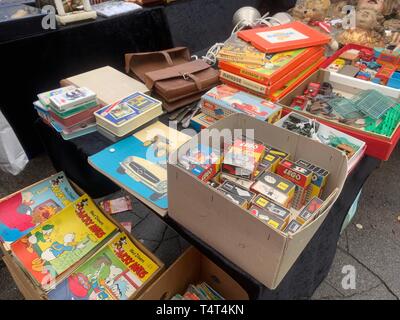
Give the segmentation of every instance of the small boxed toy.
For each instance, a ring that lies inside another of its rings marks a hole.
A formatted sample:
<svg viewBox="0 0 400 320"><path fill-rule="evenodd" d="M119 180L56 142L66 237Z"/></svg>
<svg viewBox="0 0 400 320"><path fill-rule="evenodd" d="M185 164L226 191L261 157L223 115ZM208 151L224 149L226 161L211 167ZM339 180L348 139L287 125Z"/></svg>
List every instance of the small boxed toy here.
<svg viewBox="0 0 400 320"><path fill-rule="evenodd" d="M320 197L327 182L329 174L330 173L326 170L308 162L304 160L299 160L295 163L302 167L307 169L313 172L312 179L309 187L307 190L306 198L306 202L308 202L314 197Z"/></svg>
<svg viewBox="0 0 400 320"><path fill-rule="evenodd" d="M245 209L247 209L249 204L247 200L239 196L229 192L224 189L220 188L222 187L220 185L216 190L220 192L227 198L234 203Z"/></svg>
<svg viewBox="0 0 400 320"><path fill-rule="evenodd" d="M250 190L252 185L254 184L254 181L249 180L240 178L236 176L232 175L222 172L220 175L220 179L222 182L229 181L234 183L238 185L247 190Z"/></svg>
<svg viewBox="0 0 400 320"><path fill-rule="evenodd" d="M312 178L312 171L309 170L298 165L291 161L287 160L283 160L278 164L277 168L276 173L292 182L296 184L296 188L295 195L293 199L292 206L295 209L299 210L305 203L307 190L311 182Z"/></svg>
<svg viewBox="0 0 400 320"><path fill-rule="evenodd" d="M219 188L244 199L249 203L254 199L255 193L252 192L242 187L241 186L229 181L225 181Z"/></svg>
<svg viewBox="0 0 400 320"><path fill-rule="evenodd" d="M290 155L290 154L281 150L268 146L266 146L266 152L267 152L278 157L282 160L289 159Z"/></svg>
<svg viewBox="0 0 400 320"><path fill-rule="evenodd" d="M52 108L59 112L63 112L77 108L83 105L96 100L96 94L92 91L86 88L83 87L79 88L73 88L67 91L65 91L57 95L50 96L49 100Z"/></svg>
<svg viewBox="0 0 400 320"><path fill-rule="evenodd" d="M314 197L302 210L296 218L299 223L304 224L310 221L316 217L318 209L322 206L323 202L322 200L316 197Z"/></svg>
<svg viewBox="0 0 400 320"><path fill-rule="evenodd" d="M260 120L272 123L280 119L282 108L278 105L272 102L226 85L220 85L215 87L202 96L201 103L201 109L203 113L215 118L220 119L224 118L236 113L243 113Z"/></svg>
<svg viewBox="0 0 400 320"><path fill-rule="evenodd" d="M276 174L267 172L262 175L255 183L252 187L252 190L265 196L270 199L276 203L281 205L286 208L289 208L294 195L295 189L295 184L284 178Z"/></svg>
<svg viewBox="0 0 400 320"><path fill-rule="evenodd" d="M261 195L259 195L254 199L253 204L267 211L271 214L278 217L280 219L282 219L286 224L289 220L291 216L291 212L287 209L274 203L265 197Z"/></svg>
<svg viewBox="0 0 400 320"><path fill-rule="evenodd" d="M286 223L283 220L276 216L271 215L270 213L265 210L254 205L249 209L250 213L258 218L275 229L280 230L282 231L285 227Z"/></svg>
<svg viewBox="0 0 400 320"><path fill-rule="evenodd" d="M258 166L255 172L254 177L256 179L266 172L272 172L271 168L271 164L263 162L261 162Z"/></svg>
<svg viewBox="0 0 400 320"><path fill-rule="evenodd" d="M185 154L178 154L178 165L179 165L189 171L193 174L199 179L205 182L210 180L219 172L221 165L221 155L219 151L215 150L208 146L203 145L199 145L196 147L188 149Z"/></svg>
<svg viewBox="0 0 400 320"><path fill-rule="evenodd" d="M300 229L302 226L302 224L296 220L294 219L290 221L284 230L285 233L289 234L293 234L300 230Z"/></svg>
<svg viewBox="0 0 400 320"><path fill-rule="evenodd" d="M198 132L199 132L204 129L209 127L209 126L213 124L218 120L216 119L203 113L199 113L199 114L192 118L190 122L191 127L197 131Z"/></svg>
<svg viewBox="0 0 400 320"><path fill-rule="evenodd" d="M253 179L256 170L265 152L265 146L243 137L239 139L234 140L234 143L229 147L227 152L224 157L222 168L222 171L226 173L248 179Z"/></svg>
<svg viewBox="0 0 400 320"><path fill-rule="evenodd" d="M261 164L267 166L269 166L271 172L275 172L278 165L281 160L281 158L276 155L275 155L268 151L264 156L261 161Z"/></svg>

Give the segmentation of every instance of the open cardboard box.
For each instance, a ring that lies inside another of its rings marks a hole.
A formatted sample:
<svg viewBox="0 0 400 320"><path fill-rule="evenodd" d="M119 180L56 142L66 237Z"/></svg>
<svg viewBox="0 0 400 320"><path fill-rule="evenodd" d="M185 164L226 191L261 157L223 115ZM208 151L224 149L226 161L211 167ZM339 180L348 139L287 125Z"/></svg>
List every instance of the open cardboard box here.
<svg viewBox="0 0 400 320"><path fill-rule="evenodd" d="M176 294L184 294L190 284L195 285L204 282L208 284L227 300L248 300L249 298L245 290L233 279L219 267L193 247L190 247L137 299L142 300L169 300Z"/></svg>
<svg viewBox="0 0 400 320"><path fill-rule="evenodd" d="M275 289L280 283L327 216L333 204L338 197L343 187L347 173L347 159L341 152L330 147L278 127L241 114L235 114L212 125L209 129L214 129L216 134L226 130L242 129L244 134L246 129L254 129L254 139L289 153L294 160L303 159L328 170L330 174L323 196L324 201L321 213L317 218L293 235L288 235L269 226L254 216L248 211L237 205L208 185L198 179L189 172L173 163L168 164L168 186L169 216L223 255L239 267L247 272L270 289ZM185 152L190 146L190 140L171 156L176 160L177 152ZM201 134L194 137L199 139L198 143L208 143L211 138L207 137L200 138Z"/></svg>
<svg viewBox="0 0 400 320"><path fill-rule="evenodd" d="M22 294L27 300L47 300L46 294L32 282L30 278L20 266L12 255L10 251L7 251L0 242L0 246L4 254L3 259L4 262ZM150 251L139 241L132 236L131 234L126 232L125 228L108 214L106 213L99 207L99 208L105 215L109 219L118 227L119 231L124 232L137 247L160 267L149 279L147 283L130 297L130 299L136 299L147 287L151 285L154 281L164 270L164 264ZM71 185L78 195L82 195L86 193L71 180L69 180ZM14 193L6 197L0 201L4 200L14 195ZM77 266L78 266L86 261L85 257ZM42 182L40 181L26 188L31 187ZM23 191L21 190L15 193Z"/></svg>
<svg viewBox="0 0 400 320"><path fill-rule="evenodd" d="M330 82L336 92L340 93L347 98L351 97L363 90L375 89L395 100L399 101L399 93L392 88L382 86L362 80L353 78L336 73L332 73L325 70L319 70L307 78L293 90L283 97L279 102L284 108L284 114L294 110L290 106L294 98L303 94L305 90L311 82ZM365 131L339 122L334 120L330 120L321 116L310 113L306 111L295 111L311 118L318 119L318 121L329 126L352 136L367 143L366 154L382 160L388 160L396 145L400 138L400 124L394 132L391 138L383 135Z"/></svg>

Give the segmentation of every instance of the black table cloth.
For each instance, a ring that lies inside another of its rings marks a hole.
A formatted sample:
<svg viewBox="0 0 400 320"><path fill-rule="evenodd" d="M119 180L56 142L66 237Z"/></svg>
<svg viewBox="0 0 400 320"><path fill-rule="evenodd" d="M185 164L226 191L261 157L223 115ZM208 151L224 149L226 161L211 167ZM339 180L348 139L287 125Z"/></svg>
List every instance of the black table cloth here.
<svg viewBox="0 0 400 320"><path fill-rule="evenodd" d="M35 133L33 123L38 117L32 106L32 102L37 100L37 94L56 88L61 79L104 66L109 65L121 71L124 71L124 53L131 52L156 51L172 47L172 41L162 6L121 15L107 19L99 17L95 21L81 22L63 27L53 31L48 31L28 37L0 43L0 69L3 77L2 82L0 108L14 129L28 155L32 157L43 151L39 138Z"/></svg>
<svg viewBox="0 0 400 320"><path fill-rule="evenodd" d="M248 274L236 266L202 241L167 216L166 222L189 241L197 247L241 284L244 289L248 292L251 299L308 299L327 275L333 261L342 225L347 214L363 185L372 172L379 166L380 161L370 157L364 157L347 179L342 193L324 222L276 290L270 290ZM39 119L36 123L36 128L44 143L54 165L57 170L62 170L91 196L95 198L114 192L119 189L113 182L93 169L87 162L87 158L112 144L110 141L97 132L69 141L63 140L61 136L41 121ZM162 116L161 121L166 123L168 117Z"/></svg>

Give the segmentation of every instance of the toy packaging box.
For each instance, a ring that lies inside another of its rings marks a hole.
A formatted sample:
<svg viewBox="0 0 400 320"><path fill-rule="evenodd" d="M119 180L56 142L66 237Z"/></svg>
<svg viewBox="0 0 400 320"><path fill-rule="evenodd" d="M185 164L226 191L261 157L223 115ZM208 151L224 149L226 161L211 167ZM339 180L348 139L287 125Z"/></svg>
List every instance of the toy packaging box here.
<svg viewBox="0 0 400 320"><path fill-rule="evenodd" d="M53 95L49 98L51 105L55 110L59 112L63 112L71 110L96 99L96 94L92 91L84 87L79 88L73 88L67 91L61 93L57 95Z"/></svg>
<svg viewBox="0 0 400 320"><path fill-rule="evenodd" d="M313 197L320 197L326 184L328 179L329 173L328 171L324 169L314 165L304 160L299 160L295 163L300 166L309 170L312 171L312 179L308 189L307 190L306 198L305 200L306 202L310 201Z"/></svg>
<svg viewBox="0 0 400 320"><path fill-rule="evenodd" d="M255 183L252 187L252 190L263 195L286 208L290 207L295 191L295 184L284 178L276 174L267 172L262 175Z"/></svg>
<svg viewBox="0 0 400 320"><path fill-rule="evenodd" d="M309 223L308 222L316 217L318 211L322 205L323 201L317 197L313 197L315 198L311 199L298 215L296 218L301 224Z"/></svg>
<svg viewBox="0 0 400 320"><path fill-rule="evenodd" d="M215 87L202 96L201 103L201 108L202 112L217 119L221 119L236 113L243 113L262 121L273 123L279 119L281 115L282 108L278 105L272 102L223 84Z"/></svg>
<svg viewBox="0 0 400 320"><path fill-rule="evenodd" d="M191 119L190 124L192 128L196 130L196 132L200 132L203 129L207 128L211 125L215 123L217 120L214 118L201 112L200 113Z"/></svg>
<svg viewBox="0 0 400 320"><path fill-rule="evenodd" d="M287 160L282 160L279 164L277 168L276 173L297 185L296 188L294 199L293 197L292 207L298 210L305 204L306 198L307 190L312 180L312 171L309 170L298 165L291 161Z"/></svg>
<svg viewBox="0 0 400 320"><path fill-rule="evenodd" d="M299 231L302 226L302 224L296 220L291 220L286 227L284 231L285 232L289 234L293 234Z"/></svg>
<svg viewBox="0 0 400 320"><path fill-rule="evenodd" d="M224 156L222 167L222 171L226 173L249 179L253 178L256 170L260 161L264 154L265 150L265 146L252 141L245 138L241 138L235 140Z"/></svg>
<svg viewBox="0 0 400 320"><path fill-rule="evenodd" d="M219 171L221 166L222 159L219 150L214 150L210 147L203 145L198 145L197 147L191 148L184 153L178 155L178 164L188 171L195 175L199 179L206 182L213 178Z"/></svg>
<svg viewBox="0 0 400 320"><path fill-rule="evenodd" d="M258 195L253 201L254 205L255 205L267 211L268 212L272 215L276 216L280 219L282 219L285 223L286 224L289 220L291 216L291 212L287 209L272 202L272 201L261 195Z"/></svg>
<svg viewBox="0 0 400 320"><path fill-rule="evenodd" d="M249 203L251 202L255 195L254 193L247 190L239 185L229 181L225 181L218 189L223 190L235 195L244 199Z"/></svg>
<svg viewBox="0 0 400 320"><path fill-rule="evenodd" d="M229 181L238 185L247 190L250 190L254 182L250 180L246 179L242 179L234 175L231 175L227 173L222 172L220 175L220 177L221 181L226 182L224 181Z"/></svg>
<svg viewBox="0 0 400 320"><path fill-rule="evenodd" d="M278 230L282 230L284 229L286 224L283 220L276 216L271 215L269 212L259 207L253 205L249 210L251 214L255 216L259 219L267 224L273 228Z"/></svg>

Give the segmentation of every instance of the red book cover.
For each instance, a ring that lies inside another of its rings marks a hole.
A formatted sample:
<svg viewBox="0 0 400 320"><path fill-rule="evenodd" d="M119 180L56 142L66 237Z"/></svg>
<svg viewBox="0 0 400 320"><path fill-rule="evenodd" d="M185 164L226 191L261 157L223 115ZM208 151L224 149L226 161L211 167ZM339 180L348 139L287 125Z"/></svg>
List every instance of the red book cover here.
<svg viewBox="0 0 400 320"><path fill-rule="evenodd" d="M332 39L327 35L322 33L298 21L273 27L267 27L251 29L238 32L239 37L244 40L251 43L254 47L263 52L270 53L274 53L283 51L292 50L314 46L320 46L329 43Z"/></svg>
<svg viewBox="0 0 400 320"><path fill-rule="evenodd" d="M324 54L324 47L312 47L310 48L282 52L272 55L264 66L251 66L249 65L224 61L219 61L219 68L226 71L257 82L266 86L273 86L275 83L281 81L283 77L294 76L295 69L311 59L316 59Z"/></svg>

